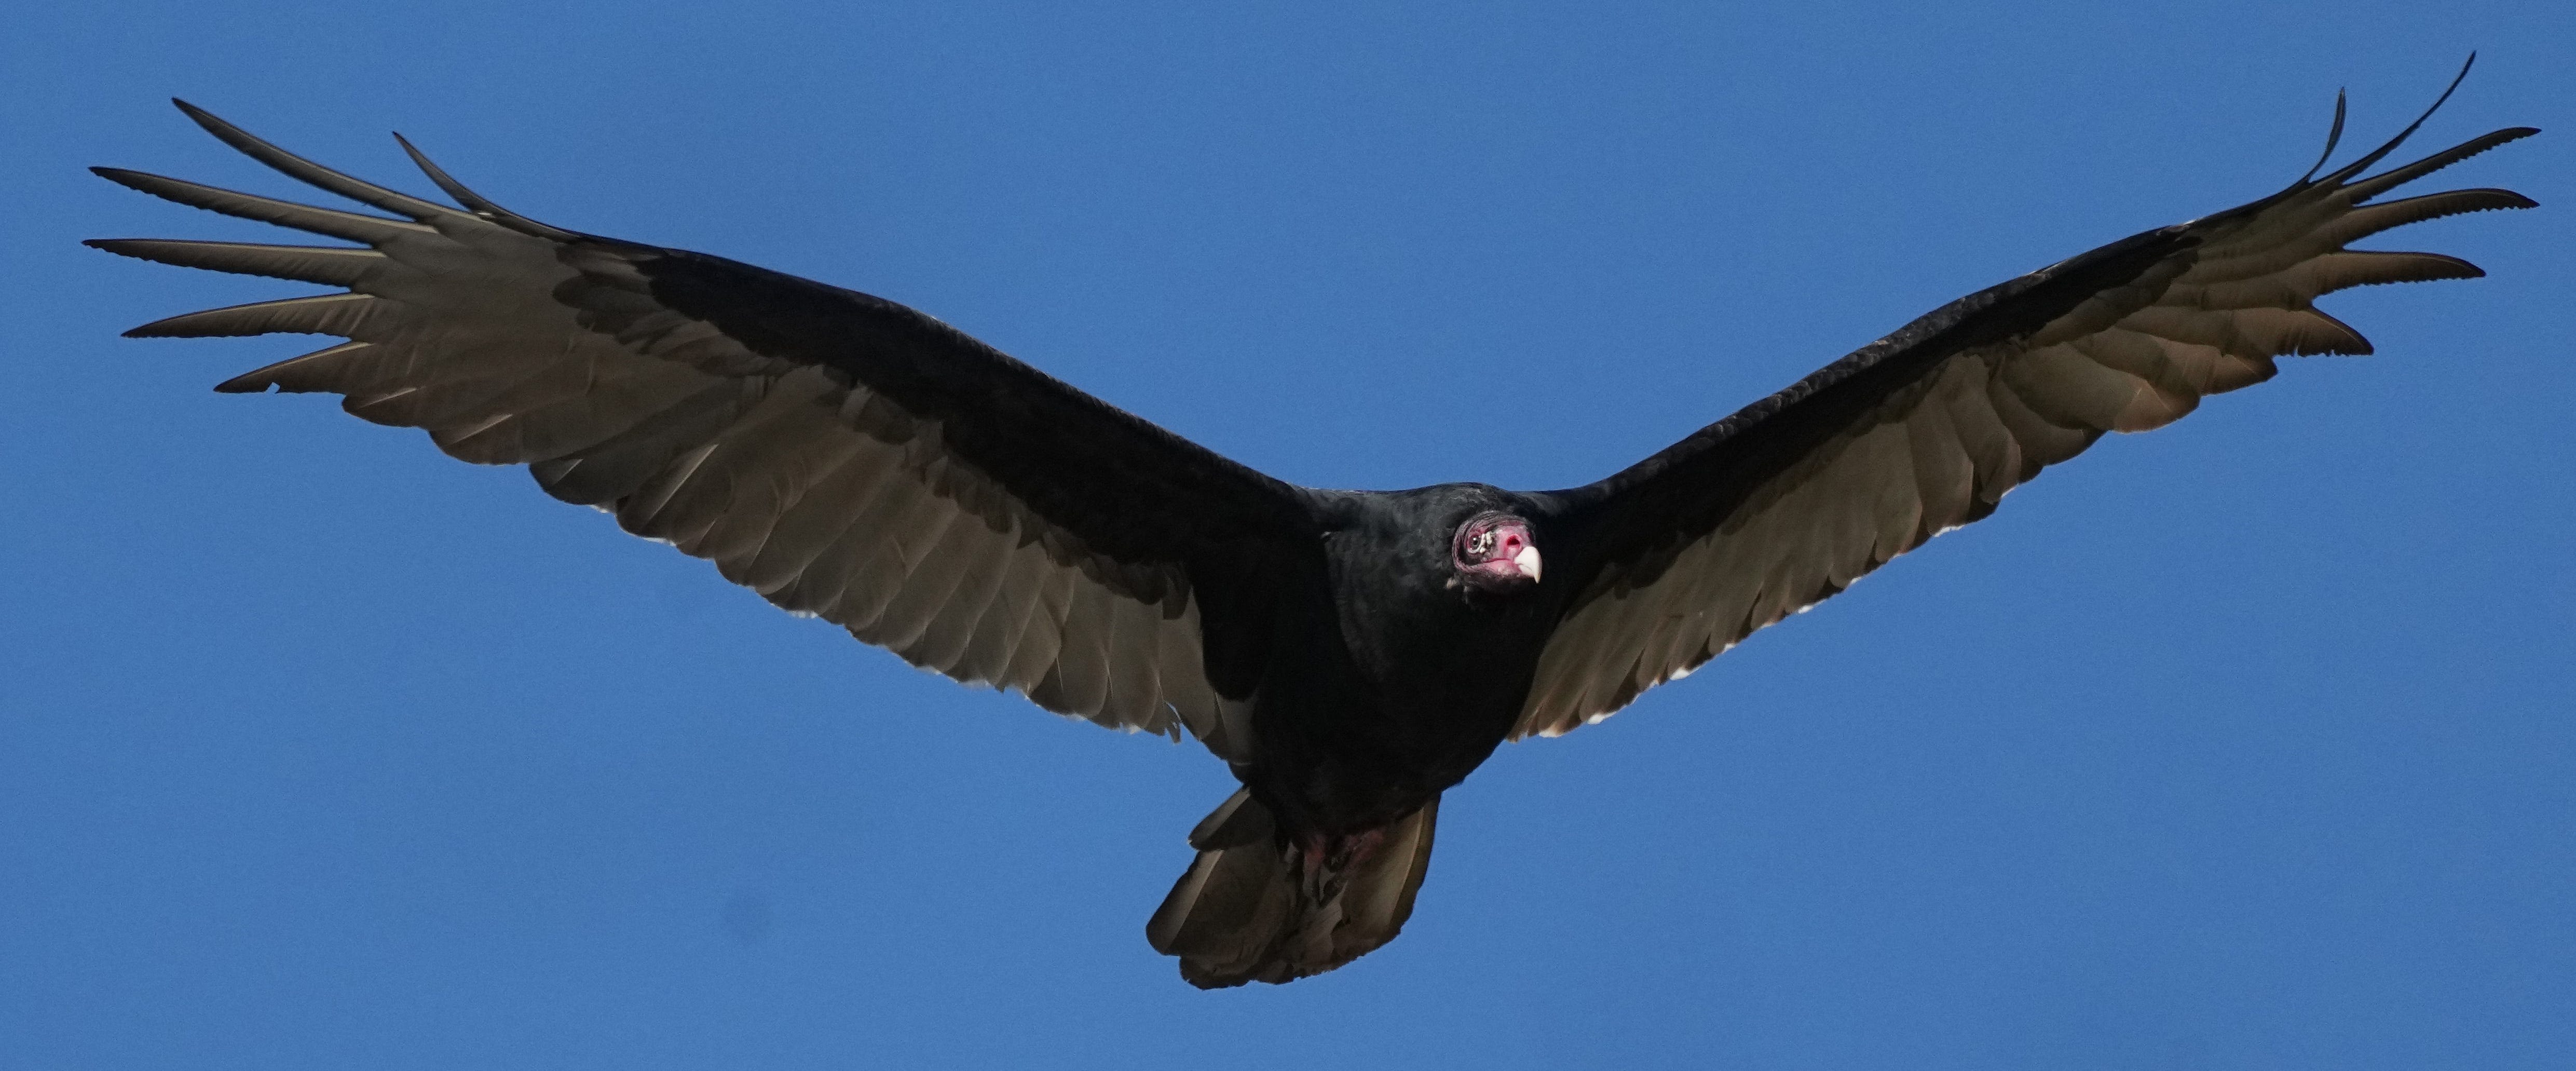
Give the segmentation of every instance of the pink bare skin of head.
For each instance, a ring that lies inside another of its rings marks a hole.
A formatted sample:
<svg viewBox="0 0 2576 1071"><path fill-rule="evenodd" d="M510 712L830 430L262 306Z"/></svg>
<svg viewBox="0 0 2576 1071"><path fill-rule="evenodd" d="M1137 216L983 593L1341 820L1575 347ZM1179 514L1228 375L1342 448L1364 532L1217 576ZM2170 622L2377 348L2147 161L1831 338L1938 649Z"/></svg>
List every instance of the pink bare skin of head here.
<svg viewBox="0 0 2576 1071"><path fill-rule="evenodd" d="M1528 521L1504 513L1488 513L1472 518L1458 529L1453 542L1453 564L1460 578L1476 587L1488 590L1502 590L1538 582L1541 576L1541 559Z"/></svg>

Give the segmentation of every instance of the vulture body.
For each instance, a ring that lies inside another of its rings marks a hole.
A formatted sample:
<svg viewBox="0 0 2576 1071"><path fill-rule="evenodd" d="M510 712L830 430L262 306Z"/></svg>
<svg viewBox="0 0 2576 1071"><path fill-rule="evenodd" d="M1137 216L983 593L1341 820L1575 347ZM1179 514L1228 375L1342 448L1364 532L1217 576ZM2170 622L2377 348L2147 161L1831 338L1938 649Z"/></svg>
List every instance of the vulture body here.
<svg viewBox="0 0 2576 1071"><path fill-rule="evenodd" d="M182 315L134 329L132 336L334 335L347 341L231 379L220 391L329 391L364 420L425 429L443 452L479 464L525 464L549 495L609 511L627 531L673 544L786 609L821 617L918 665L1111 727L1199 739L1244 785L1189 834L1198 856L1148 924L1148 939L1200 987L1285 981L1335 968L1395 937L1410 912L1429 860L1439 799L1506 740L1586 725L1940 532L1985 517L2011 488L2112 432L2161 427L2212 395L2268 379L2281 355L2370 352L2367 341L2311 304L2345 286L2480 275L2447 255L2347 250L2348 242L2417 220L2533 202L2494 188L2377 201L2399 185L2535 130L2504 129L2367 178L2416 126L2357 161L2231 211L2130 237L1952 303L1598 484L1535 494L1465 483L1380 494L1294 487L1221 458L896 303L714 257L563 230L501 209L411 153L460 209L375 186L292 155L182 102L187 115L224 142L288 175L390 215L339 211L114 168L98 174L153 196L351 242L311 247L136 239L89 244L161 263L326 284L342 291Z"/></svg>

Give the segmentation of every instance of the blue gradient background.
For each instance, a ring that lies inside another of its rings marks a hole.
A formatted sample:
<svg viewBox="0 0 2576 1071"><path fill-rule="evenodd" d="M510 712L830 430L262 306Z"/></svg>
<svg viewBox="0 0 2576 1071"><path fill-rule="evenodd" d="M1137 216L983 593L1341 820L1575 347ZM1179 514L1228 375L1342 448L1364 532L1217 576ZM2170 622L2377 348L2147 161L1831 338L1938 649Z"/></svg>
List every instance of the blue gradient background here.
<svg viewBox="0 0 2576 1071"><path fill-rule="evenodd" d="M2541 1068L2576 1050L2576 433L2570 433L2576 8L2531 3L1479 8L745 4L127 5L22 9L0 45L0 260L9 299L0 449L0 1068L1418 1067ZM1288 987L1196 993L1143 944L1141 923L1188 859L1181 835L1230 785L1198 748L1116 736L915 671L535 491L521 472L470 468L313 398L221 398L205 388L305 341L130 342L114 332L171 313L303 290L109 258L78 238L278 233L149 200L81 173L111 163L280 194L299 189L208 140L162 102L180 94L323 162L423 190L384 132L397 127L500 202L567 227L720 253L905 300L1169 428L1292 481L1375 488L1465 478L1538 488L1593 480L1951 298L2111 239L2267 194L2309 165L2342 84L2365 146L2403 125L2474 47L2481 67L2419 143L2427 150L2506 124L2555 128L2441 177L2523 190L2548 208L2438 222L2377 243L2466 255L2492 278L2342 294L2326 306L2378 342L2379 357L2308 360L2161 433L2109 441L2006 506L1594 729L1506 749L1447 800L1438 858L1405 937L1348 970Z"/></svg>

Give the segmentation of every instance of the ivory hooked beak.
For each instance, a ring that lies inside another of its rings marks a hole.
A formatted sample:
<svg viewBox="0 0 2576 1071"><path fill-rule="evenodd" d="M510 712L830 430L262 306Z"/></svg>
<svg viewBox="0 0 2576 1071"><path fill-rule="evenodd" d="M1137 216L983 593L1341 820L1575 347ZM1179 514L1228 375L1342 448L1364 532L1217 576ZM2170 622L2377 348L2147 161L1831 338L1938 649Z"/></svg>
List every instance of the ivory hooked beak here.
<svg viewBox="0 0 2576 1071"><path fill-rule="evenodd" d="M1511 561L1522 575L1534 582L1540 581L1541 575L1541 558L1535 546L1525 546Z"/></svg>

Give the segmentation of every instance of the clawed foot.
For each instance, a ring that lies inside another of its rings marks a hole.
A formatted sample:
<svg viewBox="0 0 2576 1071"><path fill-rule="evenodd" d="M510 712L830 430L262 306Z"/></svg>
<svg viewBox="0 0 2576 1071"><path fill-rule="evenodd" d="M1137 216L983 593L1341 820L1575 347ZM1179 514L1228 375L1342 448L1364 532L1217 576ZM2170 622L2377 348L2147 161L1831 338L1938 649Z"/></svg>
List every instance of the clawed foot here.
<svg viewBox="0 0 2576 1071"><path fill-rule="evenodd" d="M1371 857L1385 841L1384 829L1370 829L1355 834L1336 836L1320 833L1310 833L1300 836L1290 850L1290 863L1298 869L1306 893L1313 902L1322 903L1337 895L1348 870Z"/></svg>

